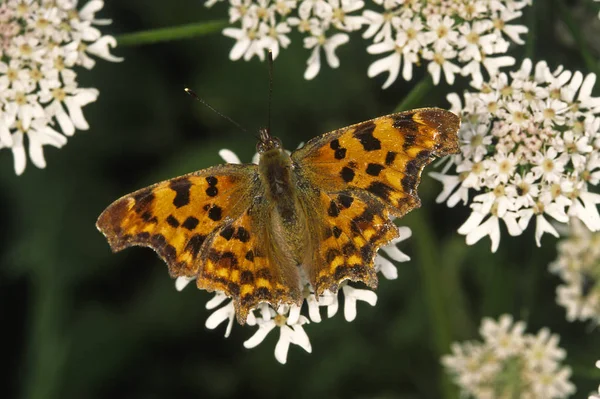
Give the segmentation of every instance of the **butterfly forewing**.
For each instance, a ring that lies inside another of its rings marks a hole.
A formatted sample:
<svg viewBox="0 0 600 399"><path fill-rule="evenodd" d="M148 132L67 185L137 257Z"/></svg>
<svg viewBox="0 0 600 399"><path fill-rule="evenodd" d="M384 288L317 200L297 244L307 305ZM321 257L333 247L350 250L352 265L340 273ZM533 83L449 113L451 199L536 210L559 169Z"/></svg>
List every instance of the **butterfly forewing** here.
<svg viewBox="0 0 600 399"><path fill-rule="evenodd" d="M381 200L393 215L400 217L421 204L415 190L419 183L422 169L434 159L458 151L457 133L460 122L458 117L451 112L435 108L424 108L385 116L331 132L310 140L307 145L292 154L293 160L299 164L308 180L318 187L328 192L335 192L350 188L363 189Z"/></svg>
<svg viewBox="0 0 600 399"><path fill-rule="evenodd" d="M200 263L200 250L208 237L228 218L237 218L249 205L253 177L256 173L255 168L250 168L239 165L223 165L193 173L156 184L123 197L111 204L100 216L97 223L98 228L106 237L114 252L135 245L152 247L168 265L171 276L196 276Z"/></svg>

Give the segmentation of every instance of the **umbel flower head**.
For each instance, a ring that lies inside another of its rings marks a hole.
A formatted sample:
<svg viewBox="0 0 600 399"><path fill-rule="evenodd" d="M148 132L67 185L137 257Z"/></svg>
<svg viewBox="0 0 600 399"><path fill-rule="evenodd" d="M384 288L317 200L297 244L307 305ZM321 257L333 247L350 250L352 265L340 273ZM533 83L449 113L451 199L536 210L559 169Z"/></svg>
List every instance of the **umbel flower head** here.
<svg viewBox="0 0 600 399"><path fill-rule="evenodd" d="M343 296L343 311L345 319L349 322L353 321L357 315L357 302L365 302L372 306L376 306L377 296L372 290L359 288L348 282L341 283L338 293L327 291L317 298L307 279L303 282L304 290L304 300L302 306L290 305L280 306L276 309L265 303L251 311L246 321L249 326L257 328L254 334L243 343L246 348L254 348L262 342L271 331L278 330L279 336L275 349L275 358L284 365L287 361L288 350L291 344L297 345L310 353L312 348L304 327L311 322L318 323L322 322L321 307L326 309L327 319L332 317L337 313ZM379 253L375 260L376 270L387 279L396 279L398 275L397 270L391 260L399 262L405 262L411 259L397 248L398 243L405 240L411 236L411 230L407 227L399 227L400 236L380 249L386 256ZM206 304L206 308L214 311L205 322L206 328L213 329L226 322L225 337L230 335L235 320L235 312L233 301L222 292L217 292L213 298ZM220 155L227 163L240 163L239 159L231 150L221 150ZM182 290L194 278L179 277L175 282L176 290ZM257 154L253 160L256 164L258 160Z"/></svg>
<svg viewBox="0 0 600 399"><path fill-rule="evenodd" d="M374 0L366 3L362 0L228 0L230 22L235 26L224 29L223 34L236 40L229 57L233 60L243 59L248 60L256 56L264 60L266 51L271 49L275 58L282 47L286 49L291 42L289 35L294 29L304 36L304 47L310 51L304 78L313 79L321 69L321 53L331 68L338 68L341 62L335 53L338 47L349 42L351 32L363 30L362 37L372 42L367 48L368 53L382 57L371 64L368 70L368 77L374 77L387 71L388 77L382 88L388 88L402 72L402 79L412 80L413 66L425 65L437 85L442 75L449 84L453 84L456 74L461 74L479 82L483 80L482 67L491 75L496 74L499 68L515 64L515 58L505 55L510 43L523 44L522 34L527 32L526 26L513 23L522 15L521 9L530 4L530 0L446 0L428 1ZM222 0L208 0L205 4L210 7Z"/></svg>
<svg viewBox="0 0 600 399"><path fill-rule="evenodd" d="M452 344L452 354L442 357L442 363L465 396L481 399L504 398L554 399L565 398L575 392L575 387L569 380L571 369L560 364L566 355L566 351L558 346L559 336L551 333L547 328L543 328L535 335L525 333L525 323L521 321L515 323L510 315L503 315L496 321L487 317L482 320L480 331L483 341L472 341Z"/></svg>
<svg viewBox="0 0 600 399"><path fill-rule="evenodd" d="M109 24L110 20L96 19L95 15L105 4L100 0L91 0L78 11L77 0L9 0L0 4L0 149L9 149L13 152L15 173L19 176L25 170L27 158L25 146L34 165L43 169L46 165L42 146L49 145L59 148L66 144L68 136L72 136L76 130L87 130L89 126L82 112L82 107L97 100L98 89L78 87L76 68L81 67L91 69L95 63L93 56L110 61L122 61L108 51L117 44L112 36L103 36L95 26Z"/></svg>
<svg viewBox="0 0 600 399"><path fill-rule="evenodd" d="M578 219L571 222L570 235L559 242L557 259L549 265L549 270L561 277L563 283L556 288L557 303L566 309L566 319L571 322L578 320L582 321L591 320L598 324L600 320L600 272L600 232L592 233Z"/></svg>
<svg viewBox="0 0 600 399"><path fill-rule="evenodd" d="M532 62L526 58L519 70L508 74L502 73L486 82L474 83L476 91L464 93L464 103L456 93L448 95L453 111L461 115L462 125L459 134L461 153L452 157L442 172L429 173L432 177L443 183L442 191L437 198L437 202L446 202L450 208L461 202L469 204L473 212L457 232L466 236L466 242L470 245L489 235L494 253L497 249L500 241L500 219L504 222L510 235L521 235L531 221L535 224L535 241L540 247L543 234L560 235L550 222L569 223L569 216L579 219L592 231L600 231L600 215L596 206L600 201L600 195L591 192L591 188L600 182L600 99L591 95L596 78L594 74L587 75L558 68L552 71L545 62L540 62L533 68Z"/></svg>

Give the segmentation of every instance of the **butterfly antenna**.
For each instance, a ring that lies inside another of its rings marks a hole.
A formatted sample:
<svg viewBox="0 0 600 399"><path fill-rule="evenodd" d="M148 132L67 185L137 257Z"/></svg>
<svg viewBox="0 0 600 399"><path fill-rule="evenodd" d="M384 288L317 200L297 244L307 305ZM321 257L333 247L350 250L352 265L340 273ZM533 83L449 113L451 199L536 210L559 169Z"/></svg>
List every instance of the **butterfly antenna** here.
<svg viewBox="0 0 600 399"><path fill-rule="evenodd" d="M185 86L184 91L192 97L200 102L205 106L214 112L221 117L225 119L242 131L247 133L247 130L242 126L231 118L225 115L206 102L206 101L199 97L194 91L187 87L186 88Z"/></svg>
<svg viewBox="0 0 600 399"><path fill-rule="evenodd" d="M268 62L269 78L269 82L268 105L268 118L267 131L270 136L271 130L271 106L272 102L273 84L273 58L272 51L270 48L268 51Z"/></svg>

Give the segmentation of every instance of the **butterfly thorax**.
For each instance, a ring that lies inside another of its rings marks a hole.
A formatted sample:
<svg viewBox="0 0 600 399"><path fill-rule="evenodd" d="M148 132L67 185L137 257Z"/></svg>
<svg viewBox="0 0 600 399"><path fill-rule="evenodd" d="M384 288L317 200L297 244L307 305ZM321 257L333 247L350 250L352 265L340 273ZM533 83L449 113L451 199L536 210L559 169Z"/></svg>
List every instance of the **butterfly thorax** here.
<svg viewBox="0 0 600 399"><path fill-rule="evenodd" d="M290 157L286 152L281 149L273 149L261 154L259 164L259 171L263 184L266 189L267 200L275 204L283 220L290 221L294 218L295 210L295 193L293 188L292 175L292 162Z"/></svg>

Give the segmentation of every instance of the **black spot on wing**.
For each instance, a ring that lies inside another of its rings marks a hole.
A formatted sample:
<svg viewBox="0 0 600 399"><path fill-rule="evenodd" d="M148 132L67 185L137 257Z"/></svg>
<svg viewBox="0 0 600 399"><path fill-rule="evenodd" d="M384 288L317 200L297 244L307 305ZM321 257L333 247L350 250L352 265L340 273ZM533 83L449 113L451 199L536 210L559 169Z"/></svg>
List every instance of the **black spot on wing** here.
<svg viewBox="0 0 600 399"><path fill-rule="evenodd" d="M236 232L235 234L235 238L244 243L249 241L250 237L250 233L243 227L238 227Z"/></svg>
<svg viewBox="0 0 600 399"><path fill-rule="evenodd" d="M353 136L360 141L365 151L370 151L379 150L381 147L381 142L376 138L372 135L376 126L374 122L370 121L361 124L356 127L354 133L353 131Z"/></svg>
<svg viewBox="0 0 600 399"><path fill-rule="evenodd" d="M208 176L207 178L206 176L206 180L210 187L211 186L216 186L218 182L218 179L216 177L212 176Z"/></svg>
<svg viewBox="0 0 600 399"><path fill-rule="evenodd" d="M393 127L402 131L402 133L406 134L408 133L417 134L419 130L419 124L413 119L414 113L409 112L407 113L402 113L395 115L393 124Z"/></svg>
<svg viewBox="0 0 600 399"><path fill-rule="evenodd" d="M166 218L166 222L172 227L175 228L179 227L180 223L179 222L174 216L170 215Z"/></svg>
<svg viewBox="0 0 600 399"><path fill-rule="evenodd" d="M341 147L338 139L334 139L330 144L330 148L335 151L334 152L334 157L339 160L344 159L346 155L346 148Z"/></svg>
<svg viewBox="0 0 600 399"><path fill-rule="evenodd" d="M213 197L217 196L218 194L218 190L217 188L213 186L209 186L205 191L208 196Z"/></svg>
<svg viewBox="0 0 600 399"><path fill-rule="evenodd" d="M369 163L366 169L366 173L372 176L378 176L380 172L384 169L384 166L377 164L373 163Z"/></svg>
<svg viewBox="0 0 600 399"><path fill-rule="evenodd" d="M142 220L149 223L155 223L157 222L157 218L154 216L153 216L151 212L147 211L145 211L141 216Z"/></svg>
<svg viewBox="0 0 600 399"><path fill-rule="evenodd" d="M345 208L350 208L354 200L354 198L348 195L344 194L340 194L337 198L340 205L341 205Z"/></svg>
<svg viewBox="0 0 600 399"><path fill-rule="evenodd" d="M273 278L272 274L269 270L265 268L261 268L256 272L256 276L259 278L262 278L268 280L272 280Z"/></svg>
<svg viewBox="0 0 600 399"><path fill-rule="evenodd" d="M340 251L332 248L327 251L325 258L328 263L331 263L336 257L341 255Z"/></svg>
<svg viewBox="0 0 600 399"><path fill-rule="evenodd" d="M351 168L344 166L346 167L343 167L340 173L340 175L344 181L348 183L352 181L354 179L355 173Z"/></svg>
<svg viewBox="0 0 600 399"><path fill-rule="evenodd" d="M387 156L386 154L385 164L388 166L392 165L397 155L397 153L393 151L388 151Z"/></svg>
<svg viewBox="0 0 600 399"><path fill-rule="evenodd" d="M233 236L235 229L230 225L227 226L221 230L220 235L222 237L229 241Z"/></svg>
<svg viewBox="0 0 600 399"><path fill-rule="evenodd" d="M384 183L380 182L373 182L367 187L367 191L368 191L381 198L387 200L389 199L389 195L393 188Z"/></svg>
<svg viewBox="0 0 600 399"><path fill-rule="evenodd" d="M213 205L215 206L210 207L208 211L208 216L211 220L216 221L217 221L221 220L222 216L222 210L219 206Z"/></svg>
<svg viewBox="0 0 600 399"><path fill-rule="evenodd" d="M137 214L142 213L148 210L154 200L155 196L151 189L143 189L133 196L135 202L134 209Z"/></svg>
<svg viewBox="0 0 600 399"><path fill-rule="evenodd" d="M182 225L185 228L189 230L191 230L195 229L199 222L200 221L196 218L192 216L191 216L187 218Z"/></svg>
<svg viewBox="0 0 600 399"><path fill-rule="evenodd" d="M199 234L195 234L189 239L185 247L185 251L190 253L195 257L196 257L200 250L200 249L206 238L206 236Z"/></svg>
<svg viewBox="0 0 600 399"><path fill-rule="evenodd" d="M336 203L332 200L328 209L328 215L332 217L336 217L339 215L340 211Z"/></svg>
<svg viewBox="0 0 600 399"><path fill-rule="evenodd" d="M242 270L240 281L241 284L253 284L254 282L254 275L252 272L245 270L243 272Z"/></svg>
<svg viewBox="0 0 600 399"><path fill-rule="evenodd" d="M331 231L333 235L336 239L340 237L342 233L342 230L336 226L334 226Z"/></svg>
<svg viewBox="0 0 600 399"><path fill-rule="evenodd" d="M176 195L172 203L178 208L182 207L190 203L190 193L191 183L188 178L181 178L179 179L175 179L170 182L170 188L175 191Z"/></svg>

